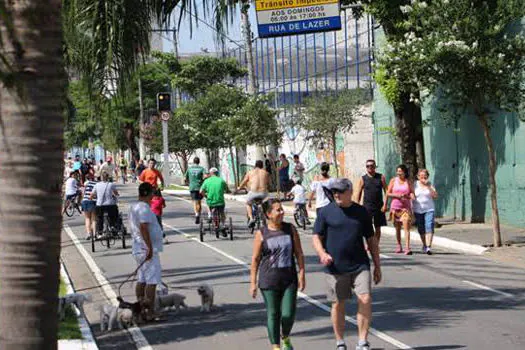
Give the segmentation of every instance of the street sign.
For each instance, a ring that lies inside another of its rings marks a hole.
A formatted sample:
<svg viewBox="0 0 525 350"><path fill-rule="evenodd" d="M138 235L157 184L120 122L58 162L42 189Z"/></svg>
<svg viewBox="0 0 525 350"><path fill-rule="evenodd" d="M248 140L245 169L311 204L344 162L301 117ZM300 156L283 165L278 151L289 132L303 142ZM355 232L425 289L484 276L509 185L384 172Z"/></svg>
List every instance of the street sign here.
<svg viewBox="0 0 525 350"><path fill-rule="evenodd" d="M161 113L161 117L162 121L169 121L170 117L170 112L164 111L162 112Z"/></svg>
<svg viewBox="0 0 525 350"><path fill-rule="evenodd" d="M341 21L339 0L256 0L256 9L258 25L258 33L260 38L264 38L318 32L340 30L342 26Z"/></svg>

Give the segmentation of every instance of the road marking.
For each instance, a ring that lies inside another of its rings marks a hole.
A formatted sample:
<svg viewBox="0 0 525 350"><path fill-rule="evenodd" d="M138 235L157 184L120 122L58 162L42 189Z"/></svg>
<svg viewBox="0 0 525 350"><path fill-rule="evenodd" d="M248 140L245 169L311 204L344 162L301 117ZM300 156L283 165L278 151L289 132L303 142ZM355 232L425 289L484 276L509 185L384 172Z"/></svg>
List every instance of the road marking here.
<svg viewBox="0 0 525 350"><path fill-rule="evenodd" d="M67 225L63 225L63 228L75 245L77 249L82 256L108 299L113 306L118 306L117 297L108 280L104 276L92 257L86 250L70 227ZM152 349L139 327L134 326L127 329L127 330L131 336L138 350L154 350Z"/></svg>
<svg viewBox="0 0 525 350"><path fill-rule="evenodd" d="M502 295L506 297L514 297L514 295L512 294L497 290L481 284L476 283L471 281L465 280L461 281L477 288L493 292L494 293Z"/></svg>
<svg viewBox="0 0 525 350"><path fill-rule="evenodd" d="M248 270L250 270L250 265L243 261L215 247L208 243L202 242L196 237L174 227L174 226L167 224L163 224L168 228L182 235L186 238L194 241L208 248L225 257L242 266ZM370 328L369 332L375 336L390 344L395 346L400 349L408 350L413 348L374 328ZM306 301L311 304L325 311L330 313L331 310L330 307L320 302L301 292L298 292L298 296ZM353 318L349 316L345 316L345 320L357 327L357 321Z"/></svg>

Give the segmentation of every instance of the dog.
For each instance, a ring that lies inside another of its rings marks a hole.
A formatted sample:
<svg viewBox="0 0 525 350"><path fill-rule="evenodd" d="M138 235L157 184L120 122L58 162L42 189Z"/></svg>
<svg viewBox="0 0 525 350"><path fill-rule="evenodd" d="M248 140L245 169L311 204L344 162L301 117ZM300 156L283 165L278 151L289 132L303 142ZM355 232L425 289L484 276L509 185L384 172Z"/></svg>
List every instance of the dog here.
<svg viewBox="0 0 525 350"><path fill-rule="evenodd" d="M214 293L213 289L210 285L206 284L202 284L204 285L199 286L197 290L197 291L201 298L201 312L210 312L213 306L214 297Z"/></svg>
<svg viewBox="0 0 525 350"><path fill-rule="evenodd" d="M83 306L85 302L91 302L92 300L91 295L83 293L71 293L59 298L58 308L58 312L60 320L64 319L67 306L74 305L80 310L81 314L84 314Z"/></svg>
<svg viewBox="0 0 525 350"><path fill-rule="evenodd" d="M131 309L122 309L117 306L111 305L109 304L99 305L100 319L100 328L101 332L107 331L111 331L114 326L116 322L120 329L126 329L131 326L135 324L133 317L133 313Z"/></svg>
<svg viewBox="0 0 525 350"><path fill-rule="evenodd" d="M143 314L145 310L144 309L143 304L139 301L132 303L124 301L122 297L118 296L120 297L117 297L117 301L119 302L118 308L121 309L128 309L132 311L132 317L135 324L140 324L143 320Z"/></svg>
<svg viewBox="0 0 525 350"><path fill-rule="evenodd" d="M160 296L164 296L169 294L169 290L167 285L165 283L161 282L161 284L157 285L156 293L157 297Z"/></svg>
<svg viewBox="0 0 525 350"><path fill-rule="evenodd" d="M167 309L173 309L177 312L179 312L180 308L183 307L187 309L187 306L184 301L186 297L180 294L176 293L172 293L167 295L158 295L155 299L155 311L163 311Z"/></svg>

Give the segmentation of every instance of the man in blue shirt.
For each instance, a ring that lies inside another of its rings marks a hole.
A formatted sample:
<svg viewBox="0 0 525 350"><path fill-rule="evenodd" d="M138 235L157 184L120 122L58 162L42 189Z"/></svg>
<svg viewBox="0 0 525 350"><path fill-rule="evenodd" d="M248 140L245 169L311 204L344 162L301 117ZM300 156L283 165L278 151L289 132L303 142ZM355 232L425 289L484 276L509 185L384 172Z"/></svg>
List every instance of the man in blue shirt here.
<svg viewBox="0 0 525 350"><path fill-rule="evenodd" d="M337 350L347 350L344 338L345 316L345 301L351 298L352 289L356 295L358 303L357 320L358 324L359 342L355 350L369 350L370 346L367 340L372 311L370 262L364 246L363 239L366 239L374 262L374 270L373 279L376 285L381 281L381 273L378 244L375 237L371 219L366 209L360 205L352 201L353 187L351 181L347 179L332 179L327 186L334 195L334 201L321 209L314 225L313 244L321 262L325 267L327 275L327 297L332 303L332 319L337 345Z"/></svg>

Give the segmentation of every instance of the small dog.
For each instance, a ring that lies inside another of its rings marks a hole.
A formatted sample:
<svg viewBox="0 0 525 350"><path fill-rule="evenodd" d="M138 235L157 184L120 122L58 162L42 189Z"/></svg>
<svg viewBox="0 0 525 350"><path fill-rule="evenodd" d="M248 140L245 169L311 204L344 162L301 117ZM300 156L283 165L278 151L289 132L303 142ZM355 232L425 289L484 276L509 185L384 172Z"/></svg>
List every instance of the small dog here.
<svg viewBox="0 0 525 350"><path fill-rule="evenodd" d="M201 296L201 312L210 312L212 307L213 307L214 296L214 292L212 287L211 286L207 284L202 284L204 285L199 286L197 290L199 295Z"/></svg>
<svg viewBox="0 0 525 350"><path fill-rule="evenodd" d="M158 295L155 299L155 311L163 311L168 308L173 309L178 312L182 306L187 309L187 306L184 301L186 297L180 294L176 293L172 293L167 295Z"/></svg>
<svg viewBox="0 0 525 350"><path fill-rule="evenodd" d="M132 315L133 321L136 324L140 324L143 320L143 313L144 311L143 304L139 301L132 303L124 301L120 296L116 298L119 303L118 308L121 309L128 309L132 311Z"/></svg>
<svg viewBox="0 0 525 350"><path fill-rule="evenodd" d="M161 284L157 285L156 294L158 296L164 296L169 294L168 286L165 283L161 282Z"/></svg>
<svg viewBox="0 0 525 350"><path fill-rule="evenodd" d="M58 308L58 312L60 320L64 319L65 315L65 311L68 305L74 304L80 311L83 316L84 312L83 306L85 302L91 302L92 300L91 295L82 293L72 293L59 298Z"/></svg>
<svg viewBox="0 0 525 350"><path fill-rule="evenodd" d="M120 329L126 329L130 326L135 324L133 317L133 313L131 309L122 309L117 306L111 305L109 304L99 305L100 319L100 329L102 332L106 331L111 331L115 324L117 322Z"/></svg>

